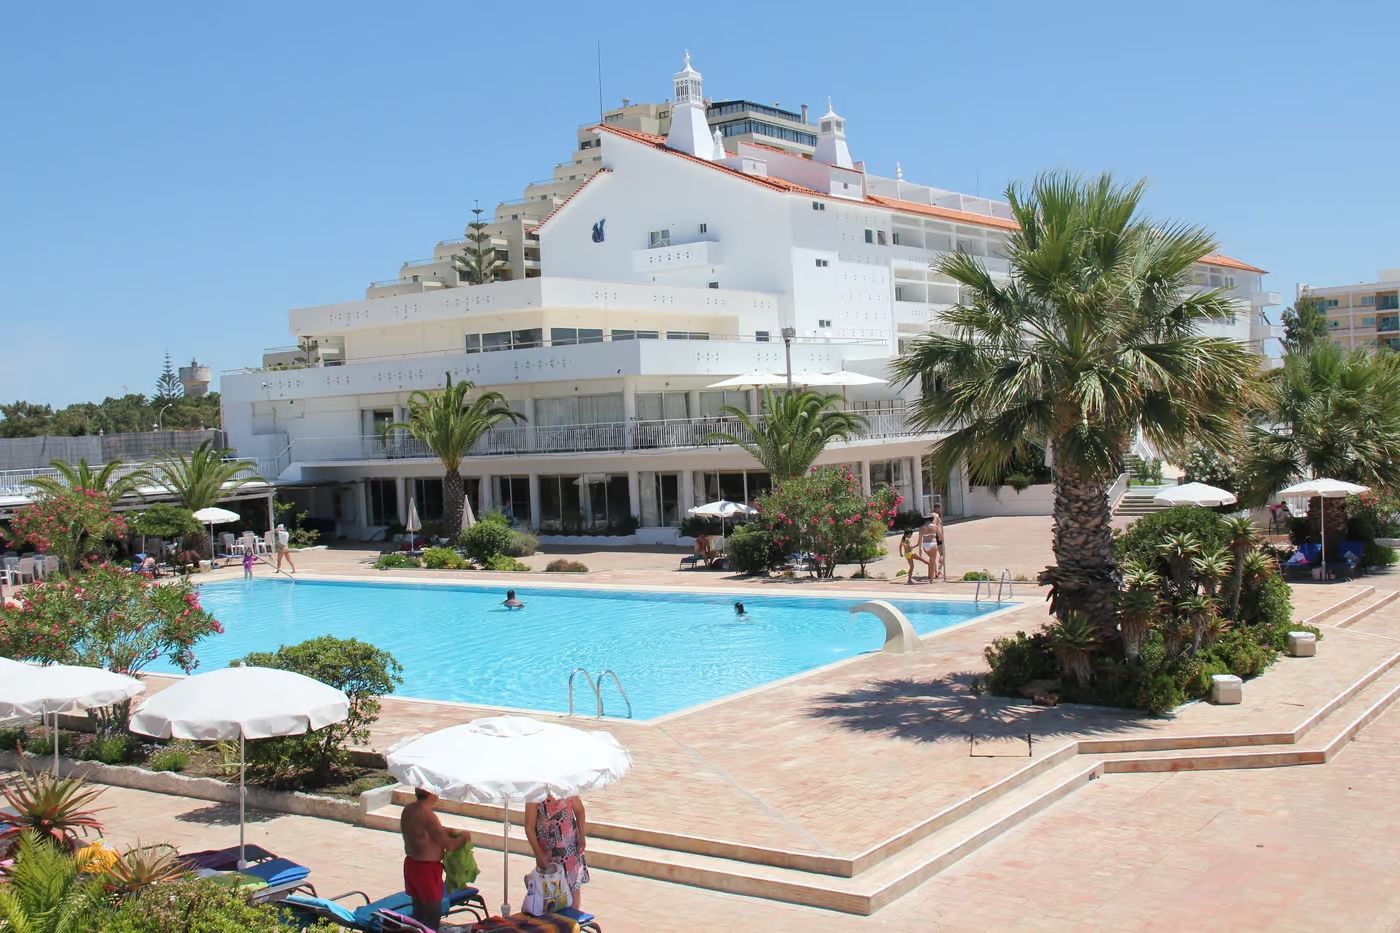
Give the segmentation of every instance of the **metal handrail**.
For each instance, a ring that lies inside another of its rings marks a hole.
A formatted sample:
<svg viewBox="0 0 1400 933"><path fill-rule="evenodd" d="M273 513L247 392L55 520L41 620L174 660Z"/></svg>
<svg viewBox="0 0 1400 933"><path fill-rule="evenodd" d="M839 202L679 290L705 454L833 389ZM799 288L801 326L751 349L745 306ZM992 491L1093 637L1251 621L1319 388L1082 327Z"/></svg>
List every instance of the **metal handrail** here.
<svg viewBox="0 0 1400 933"><path fill-rule="evenodd" d="M981 573L976 582L977 584L974 597L975 603L980 601L981 595L982 583L987 582L988 598L991 598L991 580L989 571L984 568Z"/></svg>
<svg viewBox="0 0 1400 933"><path fill-rule="evenodd" d="M1012 587L1012 579L1009 568L1003 570L998 582L997 595L997 603L1003 602L1002 589L1004 585L1006 589L1006 598L1012 598L1014 595Z"/></svg>
<svg viewBox="0 0 1400 933"><path fill-rule="evenodd" d="M598 687L592 678L591 674L586 668L577 667L570 672L568 683L568 714L571 718L574 714L574 683L576 675L581 672L585 674L585 682L595 691L595 703L599 718L601 718L602 703Z"/></svg>
<svg viewBox="0 0 1400 933"><path fill-rule="evenodd" d="M602 718L604 714L604 708L601 696L601 689L604 678L610 675L627 706L627 718L633 718L632 705L616 673L611 669L607 669L598 676L595 691L598 697L598 718Z"/></svg>

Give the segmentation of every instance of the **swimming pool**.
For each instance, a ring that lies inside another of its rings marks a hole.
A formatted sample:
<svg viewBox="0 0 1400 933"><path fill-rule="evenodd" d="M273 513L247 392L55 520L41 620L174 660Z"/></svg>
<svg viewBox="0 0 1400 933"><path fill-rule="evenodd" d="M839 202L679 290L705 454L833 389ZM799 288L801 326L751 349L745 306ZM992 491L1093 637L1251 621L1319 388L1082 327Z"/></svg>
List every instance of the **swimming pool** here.
<svg viewBox="0 0 1400 933"><path fill-rule="evenodd" d="M870 614L851 615L847 608L865 599L858 596L797 597L516 586L526 608L515 612L502 607L505 585L453 585L335 581L251 580L202 585L200 602L224 624L226 632L199 643L196 653L202 670L226 666L233 658L326 634L369 641L389 651L403 666L404 683L396 693L409 697L562 712L568 709L567 679L571 669L615 670L631 701L635 719L653 718L881 648L884 626ZM1001 609L963 601L893 600L921 635ZM575 694L576 709L592 714L595 700L580 678ZM603 694L609 715L623 715L626 708L609 681ZM748 615L736 617L734 600L743 599ZM174 672L168 665L152 671Z"/></svg>

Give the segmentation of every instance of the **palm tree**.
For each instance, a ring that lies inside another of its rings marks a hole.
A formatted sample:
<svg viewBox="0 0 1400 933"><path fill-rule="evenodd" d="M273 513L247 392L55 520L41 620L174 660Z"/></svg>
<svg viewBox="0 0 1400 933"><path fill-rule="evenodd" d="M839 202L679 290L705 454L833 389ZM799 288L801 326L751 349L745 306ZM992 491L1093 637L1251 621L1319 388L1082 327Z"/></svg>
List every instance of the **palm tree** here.
<svg viewBox="0 0 1400 933"><path fill-rule="evenodd" d="M1193 283L1194 266L1215 249L1213 238L1201 228L1149 222L1138 213L1145 183L1121 187L1108 174L1088 182L1067 173L1040 175L1027 191L1015 184L1006 191L1017 226L1006 249L1012 278L1000 282L974 257L959 251L938 264L937 270L961 286L962 301L943 315L950 332L921 336L892 369L906 385L918 380L927 389L914 408L916 422L926 429L958 428L932 448L932 463L940 476L966 464L975 482L995 481L1014 457L1035 445L1048 445L1054 466L1054 564L1039 576L1050 587L1056 615L1080 608L1106 635L1112 635L1117 585L1107 490L1120 470L1123 454L1139 432L1166 454L1180 456L1190 441L1224 452L1237 439L1241 405L1248 400L1260 360L1233 339L1200 336L1199 326L1229 318L1237 308L1222 290L1201 290Z"/></svg>
<svg viewBox="0 0 1400 933"><path fill-rule="evenodd" d="M485 392L469 402L467 396L476 386L469 380L453 383L449 372L445 390L433 393L415 391L408 399L408 421L390 424L389 430L402 430L426 444L441 460L444 470L443 498L445 526L450 529L460 528L465 498L465 484L459 469L461 462L475 442L485 433L505 420L514 423L525 420L525 416L509 408L507 400L500 392Z"/></svg>
<svg viewBox="0 0 1400 933"><path fill-rule="evenodd" d="M1083 687L1092 677L1092 659L1101 641L1098 627L1084 615L1071 610L1065 617L1048 630L1050 647L1058 662L1063 673L1070 675Z"/></svg>
<svg viewBox="0 0 1400 933"><path fill-rule="evenodd" d="M1361 349L1346 350L1328 340L1314 346L1308 353L1286 356L1283 367L1270 373L1267 395L1257 413L1259 424L1251 429L1242 462L1240 499L1247 504L1260 504L1276 490L1307 476L1333 478L1381 488L1400 485L1400 356ZM1345 513L1339 500L1326 505L1327 539L1341 543L1345 538ZM1320 528L1323 508L1315 498L1309 505L1309 520L1314 529Z"/></svg>
<svg viewBox="0 0 1400 933"><path fill-rule="evenodd" d="M737 433L714 432L707 435L706 440L737 445L744 449L767 470L774 484L805 474L830 442L847 439L863 430L867 423L865 417L836 408L842 396L808 391L797 393L775 393L771 389L765 391L763 406L766 415L756 418L745 410L734 406L725 406L721 411L740 422L744 430Z"/></svg>
<svg viewBox="0 0 1400 933"><path fill-rule="evenodd" d="M80 459L76 466L61 460L50 460L50 467L58 473L58 477L44 476L27 481L28 486L43 496L58 496L70 489L87 489L102 493L112 505L127 495L137 494L142 484L151 484L152 476L147 469L136 469L117 476L117 472L122 466L122 461L115 460L107 463L100 470L94 471L85 459Z"/></svg>
<svg viewBox="0 0 1400 933"><path fill-rule="evenodd" d="M1246 557L1253 552L1257 536L1257 530L1252 519L1247 515L1228 517L1225 521L1225 528L1229 536L1228 546L1233 554L1233 570L1230 588L1230 619L1238 619L1239 608L1245 571Z"/></svg>
<svg viewBox="0 0 1400 933"><path fill-rule="evenodd" d="M171 454L154 464L155 482L176 498L181 506L193 512L214 505L236 489L254 482L264 482L253 470L252 461L231 459L232 449L215 447L212 441L204 441L190 454Z"/></svg>

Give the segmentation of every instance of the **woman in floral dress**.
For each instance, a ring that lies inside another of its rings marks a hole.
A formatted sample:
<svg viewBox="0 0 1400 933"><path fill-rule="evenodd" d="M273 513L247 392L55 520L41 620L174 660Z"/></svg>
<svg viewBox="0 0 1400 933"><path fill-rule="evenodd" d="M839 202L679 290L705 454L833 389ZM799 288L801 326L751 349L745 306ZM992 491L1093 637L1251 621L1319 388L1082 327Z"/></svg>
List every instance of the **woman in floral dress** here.
<svg viewBox="0 0 1400 933"><path fill-rule="evenodd" d="M572 898L571 907L580 909L582 886L590 880L586 859L585 812L581 797L571 797L563 801L548 797L540 803L527 803L525 809L525 823L526 835L535 854L537 866L542 873L554 865L561 865Z"/></svg>

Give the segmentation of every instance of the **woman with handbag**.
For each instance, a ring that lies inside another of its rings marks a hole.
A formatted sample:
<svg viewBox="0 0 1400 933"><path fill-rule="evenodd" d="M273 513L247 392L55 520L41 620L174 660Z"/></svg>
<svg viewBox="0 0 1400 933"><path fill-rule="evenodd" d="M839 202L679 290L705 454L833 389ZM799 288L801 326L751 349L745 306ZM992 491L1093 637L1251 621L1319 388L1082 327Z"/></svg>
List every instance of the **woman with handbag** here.
<svg viewBox="0 0 1400 933"><path fill-rule="evenodd" d="M525 828L527 838L535 855L537 868L543 874L562 870L571 900L570 906L580 910L582 886L590 880L586 859L585 810L580 797L572 797L562 801L549 796L542 802L525 804Z"/></svg>

